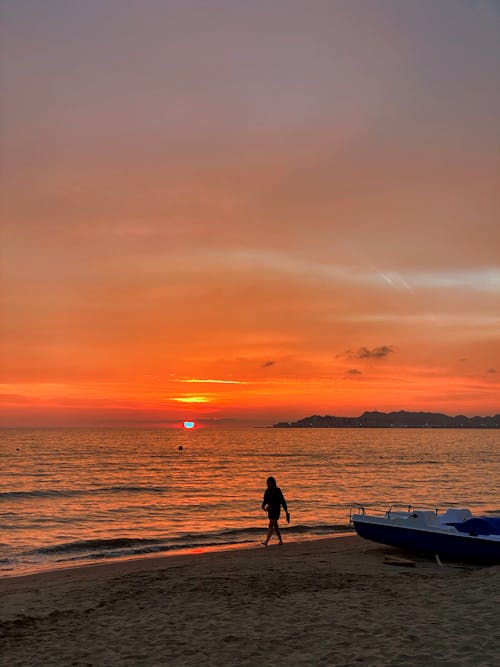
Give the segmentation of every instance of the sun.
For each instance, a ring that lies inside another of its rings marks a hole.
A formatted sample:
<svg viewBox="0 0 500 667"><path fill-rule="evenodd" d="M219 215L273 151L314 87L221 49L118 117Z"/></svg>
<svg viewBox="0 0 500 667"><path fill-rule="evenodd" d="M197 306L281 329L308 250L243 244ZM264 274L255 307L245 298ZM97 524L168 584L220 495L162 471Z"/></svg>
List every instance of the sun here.
<svg viewBox="0 0 500 667"><path fill-rule="evenodd" d="M183 424L184 428L187 429L192 429L195 427L196 423L193 421L184 421Z"/></svg>

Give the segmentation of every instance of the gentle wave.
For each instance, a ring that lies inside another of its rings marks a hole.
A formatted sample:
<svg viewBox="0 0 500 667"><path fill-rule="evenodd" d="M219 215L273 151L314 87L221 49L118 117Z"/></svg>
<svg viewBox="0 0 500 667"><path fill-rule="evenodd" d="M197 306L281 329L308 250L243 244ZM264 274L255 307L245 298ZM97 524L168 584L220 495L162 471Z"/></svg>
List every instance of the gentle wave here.
<svg viewBox="0 0 500 667"><path fill-rule="evenodd" d="M199 542L165 545L159 545L155 547L147 547L140 549L126 549L110 552L101 552L80 556L76 556L57 560L58 563L66 563L85 560L97 560L123 558L138 556L149 554L160 554L175 551L215 547L250 544L255 544L255 540L246 540L242 539L237 542L223 543L219 541L209 542Z"/></svg>
<svg viewBox="0 0 500 667"><path fill-rule="evenodd" d="M162 540L154 539L126 538L116 538L112 539L95 539L69 542L51 546L41 547L30 552L27 554L43 554L47 555L61 553L69 551L73 552L84 551L91 549L103 549L103 550L127 547L138 545L151 544L157 544L162 542Z"/></svg>
<svg viewBox="0 0 500 667"><path fill-rule="evenodd" d="M39 548L25 553L24 555L39 555L54 556L72 553L95 552L76 558L115 557L119 555L128 555L175 549L182 549L202 546L229 545L249 542L253 542L257 536L265 534L265 527L248 527L241 529L229 529L207 533L186 533L182 535L163 539L135 538L94 539L68 542ZM299 525L286 528L286 534L300 534L323 535L351 530L350 526L345 524L322 524L317 526Z"/></svg>
<svg viewBox="0 0 500 667"><path fill-rule="evenodd" d="M91 495L100 495L108 493L162 493L167 490L166 487L127 486L115 486L113 487L101 487L94 489L69 489L63 490L53 489L22 491L16 491L0 492L0 501L5 500L19 498L67 497Z"/></svg>
<svg viewBox="0 0 500 667"><path fill-rule="evenodd" d="M299 534L306 533L319 534L349 530L350 528L348 524L331 524L305 525L297 524L297 525L286 526L286 532L289 533ZM259 534L266 530L261 527L249 527L251 528L239 529L227 529L213 534L217 534L229 536L234 536L242 533Z"/></svg>

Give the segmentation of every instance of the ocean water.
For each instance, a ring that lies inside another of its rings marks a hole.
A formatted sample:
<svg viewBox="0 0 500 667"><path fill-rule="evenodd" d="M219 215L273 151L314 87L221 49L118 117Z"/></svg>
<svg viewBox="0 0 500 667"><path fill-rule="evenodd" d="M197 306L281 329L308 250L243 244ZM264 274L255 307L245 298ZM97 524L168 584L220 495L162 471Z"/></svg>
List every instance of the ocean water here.
<svg viewBox="0 0 500 667"><path fill-rule="evenodd" d="M434 507L468 507L475 513L500 513L500 431L404 429L251 429L247 430L33 429L9 429L0 431L0 577L108 560L238 545L258 545L266 532L267 516L261 509L266 477L274 474L287 499L292 519L289 527L283 522L283 536L286 541L333 535L349 529L349 508L353 502L385 509L395 504Z"/></svg>

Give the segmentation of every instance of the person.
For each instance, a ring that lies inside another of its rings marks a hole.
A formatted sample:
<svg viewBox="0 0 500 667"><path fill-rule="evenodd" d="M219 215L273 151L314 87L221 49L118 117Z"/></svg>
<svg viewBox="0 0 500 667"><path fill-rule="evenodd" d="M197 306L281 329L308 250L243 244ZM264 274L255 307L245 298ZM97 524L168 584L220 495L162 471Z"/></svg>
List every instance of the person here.
<svg viewBox="0 0 500 667"><path fill-rule="evenodd" d="M268 532L265 541L261 543L267 547L269 541L274 531L278 538L280 546L283 542L278 523L282 505L286 515L287 524L290 522L290 516L285 498L274 477L267 478L267 487L264 494L262 505L262 509L268 513L269 523Z"/></svg>

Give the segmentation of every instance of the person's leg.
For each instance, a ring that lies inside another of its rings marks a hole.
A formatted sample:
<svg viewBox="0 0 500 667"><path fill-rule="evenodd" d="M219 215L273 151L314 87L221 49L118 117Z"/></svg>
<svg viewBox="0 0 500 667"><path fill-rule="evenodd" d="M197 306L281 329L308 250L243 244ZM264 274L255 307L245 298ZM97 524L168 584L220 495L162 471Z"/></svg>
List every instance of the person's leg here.
<svg viewBox="0 0 500 667"><path fill-rule="evenodd" d="M283 544L281 533L279 529L278 522L276 519L274 529L279 540L279 544Z"/></svg>
<svg viewBox="0 0 500 667"><path fill-rule="evenodd" d="M272 535L275 528L274 525L275 522L272 520L269 521L268 532L265 540L262 544L266 546L267 546L268 543Z"/></svg>

